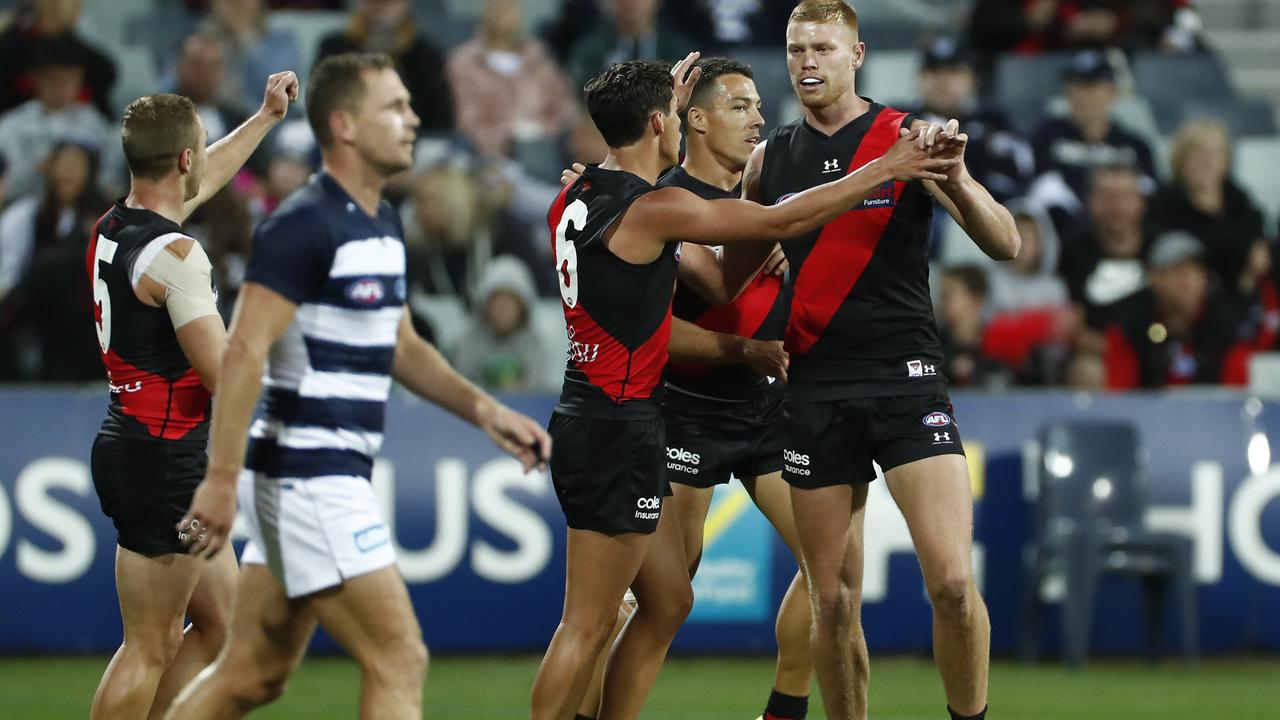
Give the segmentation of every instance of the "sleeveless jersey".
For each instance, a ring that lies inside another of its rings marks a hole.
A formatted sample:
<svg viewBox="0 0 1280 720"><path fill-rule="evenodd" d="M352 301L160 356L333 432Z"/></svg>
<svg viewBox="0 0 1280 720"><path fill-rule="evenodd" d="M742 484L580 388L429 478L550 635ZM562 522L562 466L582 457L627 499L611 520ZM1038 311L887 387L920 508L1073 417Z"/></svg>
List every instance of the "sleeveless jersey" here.
<svg viewBox="0 0 1280 720"><path fill-rule="evenodd" d="M158 439L204 446L207 441L211 397L179 346L168 311L163 307L152 307L139 300L133 290L155 257L175 240L186 238L179 225L150 210L126 207L119 201L96 224L86 255L86 269L93 292L93 312L102 360L109 380L110 402L101 433L113 436Z"/></svg>
<svg viewBox="0 0 1280 720"><path fill-rule="evenodd" d="M858 205L820 229L781 244L791 266L786 281L790 295L790 313L785 345L791 356L788 391L795 399L816 400L936 393L945 390L942 356L928 283L928 245L933 201L922 183L888 181ZM873 103L868 111L828 137L801 120L775 129L769 136L760 182L761 202L772 205L806 189L838 178L883 155L899 136L899 127L909 126L912 116Z"/></svg>
<svg viewBox="0 0 1280 720"><path fill-rule="evenodd" d="M677 282L672 315L708 330L761 340L782 340L788 311L781 280L777 275L759 273L733 302L721 305L712 304L682 282ZM721 400L740 400L749 399L775 386L744 364L718 365L672 362L668 368L667 385L669 390ZM659 187L681 187L707 200L739 198L741 190L726 191L697 179L680 167L675 167L658 182Z"/></svg>
<svg viewBox="0 0 1280 720"><path fill-rule="evenodd" d="M555 200L548 215L569 345L564 384L557 411L569 415L605 417L656 417L663 373L667 361L672 299L679 255L679 243L667 243L658 258L648 264L634 264L621 259L606 247L604 236L635 200L656 188L632 173L589 167L580 179L566 187Z"/></svg>

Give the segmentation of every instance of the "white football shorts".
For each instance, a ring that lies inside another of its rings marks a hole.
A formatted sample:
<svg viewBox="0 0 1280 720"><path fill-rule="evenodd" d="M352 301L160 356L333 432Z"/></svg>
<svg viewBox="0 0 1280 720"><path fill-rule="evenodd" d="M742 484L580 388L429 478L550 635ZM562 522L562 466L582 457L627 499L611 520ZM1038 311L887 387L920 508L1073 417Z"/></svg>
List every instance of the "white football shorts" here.
<svg viewBox="0 0 1280 720"><path fill-rule="evenodd" d="M363 478L349 476L279 479L244 470L238 478L238 500L245 517L249 538L241 557L242 564L265 564L281 584L289 598L302 597L340 584L347 580L395 564L396 558L388 527L382 517L370 482Z"/></svg>

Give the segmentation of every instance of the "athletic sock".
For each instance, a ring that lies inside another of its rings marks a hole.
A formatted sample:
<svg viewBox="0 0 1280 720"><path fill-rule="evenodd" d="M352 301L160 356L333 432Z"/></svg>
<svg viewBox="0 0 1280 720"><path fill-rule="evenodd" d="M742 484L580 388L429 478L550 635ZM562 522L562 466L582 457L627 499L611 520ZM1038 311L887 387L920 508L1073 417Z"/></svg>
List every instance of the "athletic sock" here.
<svg viewBox="0 0 1280 720"><path fill-rule="evenodd" d="M808 706L808 696L793 696L782 693L774 689L771 693L762 720L805 720Z"/></svg>
<svg viewBox="0 0 1280 720"><path fill-rule="evenodd" d="M985 720L988 707L984 707L980 712L975 715L969 716L959 714L948 706L948 711L952 720Z"/></svg>

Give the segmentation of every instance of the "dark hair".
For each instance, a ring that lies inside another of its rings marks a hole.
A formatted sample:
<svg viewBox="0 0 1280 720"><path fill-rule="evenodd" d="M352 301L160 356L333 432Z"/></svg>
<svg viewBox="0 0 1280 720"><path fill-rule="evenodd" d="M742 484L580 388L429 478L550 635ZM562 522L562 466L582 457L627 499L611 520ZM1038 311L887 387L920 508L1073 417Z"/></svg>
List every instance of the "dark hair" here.
<svg viewBox="0 0 1280 720"><path fill-rule="evenodd" d="M989 293L989 281L985 270L980 266L973 264L961 264L944 269L944 277L954 278L964 286L966 290L976 297L985 300Z"/></svg>
<svg viewBox="0 0 1280 720"><path fill-rule="evenodd" d="M58 141L45 157L46 169L60 153L71 150L82 153L86 160L86 177L84 186L70 209L74 210L76 221L65 236L58 232L63 209L58 200L52 183L46 180L44 192L37 207L34 223L34 239L37 247L51 247L61 244L65 239L77 244L83 241L82 235L87 224L91 224L101 212L102 206L109 202L98 185L99 155L94 148L71 141Z"/></svg>
<svg viewBox="0 0 1280 720"><path fill-rule="evenodd" d="M585 84L584 93L589 115L609 147L622 147L634 143L643 136L646 123L652 112L668 113L673 95L670 65L649 61L628 61L611 66Z"/></svg>
<svg viewBox="0 0 1280 720"><path fill-rule="evenodd" d="M137 98L125 109L122 125L122 145L131 175L137 178L156 180L168 175L177 165L177 158L184 149L194 149L201 142L199 118L195 107L190 99L175 94L163 93Z"/></svg>
<svg viewBox="0 0 1280 720"><path fill-rule="evenodd" d="M333 112L354 110L363 99L366 88L363 76L364 71L379 71L394 67L392 59L387 54L350 52L329 56L316 63L311 72L306 94L306 114L318 145L323 148L331 147L334 139L329 126L329 118Z"/></svg>
<svg viewBox="0 0 1280 720"><path fill-rule="evenodd" d="M1142 170L1135 165L1119 162L1101 165L1094 167L1090 173L1089 178L1089 188L1091 192L1094 189L1100 176L1110 174L1121 174L1131 176L1140 182L1142 175Z"/></svg>
<svg viewBox="0 0 1280 720"><path fill-rule="evenodd" d="M88 61L83 45L68 32L55 35L38 37L32 44L27 60L27 69L35 71L50 67L85 67Z"/></svg>
<svg viewBox="0 0 1280 720"><path fill-rule="evenodd" d="M744 63L721 57L701 58L694 66L701 68L701 76L693 91L689 105L703 107L711 100L718 78L729 75L740 75L754 80L754 74L750 67Z"/></svg>

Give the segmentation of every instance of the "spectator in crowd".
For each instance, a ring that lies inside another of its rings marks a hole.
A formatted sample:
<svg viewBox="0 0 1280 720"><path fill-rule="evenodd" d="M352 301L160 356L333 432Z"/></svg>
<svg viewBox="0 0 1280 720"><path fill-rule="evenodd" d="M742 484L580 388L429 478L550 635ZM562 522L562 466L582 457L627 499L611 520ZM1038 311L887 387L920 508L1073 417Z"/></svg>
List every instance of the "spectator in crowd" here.
<svg viewBox="0 0 1280 720"><path fill-rule="evenodd" d="M288 29L268 27L268 12L262 0L210 0L209 13L198 27L198 32L216 40L221 45L224 68L224 79L219 94L221 102L246 115L262 102L262 79L282 70L298 68L299 54L294 34Z"/></svg>
<svg viewBox="0 0 1280 720"><path fill-rule="evenodd" d="M990 307L993 313L1006 313L1029 309L1062 308L1069 304L1069 296L1065 283L1057 274L1060 252L1058 235L1048 214L1033 202L1025 200L1015 200L1006 205L1013 216L1022 242L1018 254L1011 262L992 265L989 278L991 287Z"/></svg>
<svg viewBox="0 0 1280 720"><path fill-rule="evenodd" d="M1068 117L1048 119L1036 132L1033 140L1036 170L1041 175L1033 192L1045 205L1061 208L1069 217L1078 213L1087 194L1091 170L1103 166L1127 165L1136 168L1143 178L1143 193L1153 191L1155 174L1152 153L1144 140L1115 121L1111 114L1119 94L1113 68L1101 52L1089 50L1077 53L1066 72L1065 87L1069 108Z"/></svg>
<svg viewBox="0 0 1280 720"><path fill-rule="evenodd" d="M523 35L520 0L486 0L478 35L450 52L447 68L454 99L458 131L471 140L479 152L486 155L508 154L514 142L542 140L561 136L571 124L576 113L576 96L570 89L569 82L541 42Z"/></svg>
<svg viewBox="0 0 1280 720"><path fill-rule="evenodd" d="M81 38L75 29L81 13L83 0L33 0L21 6L10 23L0 34L0 114L33 98L35 94L35 69L27 63L37 51L37 47L45 38L56 37L76 47L85 68L81 86L77 90L77 100L89 103L107 118L114 118L116 113L110 102L110 93L117 76L115 64L111 58Z"/></svg>
<svg viewBox="0 0 1280 720"><path fill-rule="evenodd" d="M965 163L971 174L1002 203L1026 193L1034 175L1034 157L1029 142L1011 128L1003 112L978 102L976 92L976 77L970 52L954 39L944 36L931 41L923 51L918 82L921 103L914 111L928 121L944 124L954 117L969 139L965 154Z"/></svg>
<svg viewBox="0 0 1280 720"><path fill-rule="evenodd" d="M558 17L543 27L541 34L551 50L562 64L567 64L578 40L607 23L613 0L562 0ZM677 27L707 54L709 50L718 46L716 24L712 16L715 11L711 5L733 6L728 11L733 14L760 14L751 6L756 0L695 0L691 2L676 2L660 3L657 22L662 26ZM779 28L784 26L795 3L790 0L758 0L765 5L772 23L764 25L757 19L753 27L761 33L751 45L779 44ZM680 56L687 54L687 49Z"/></svg>
<svg viewBox="0 0 1280 720"><path fill-rule="evenodd" d="M975 44L988 60L1001 53L1035 54L1043 51L1085 47L1090 48L1120 47L1130 51L1157 48L1172 52L1187 52L1198 48L1200 24L1191 0L977 0L972 15L970 34Z"/></svg>
<svg viewBox="0 0 1280 720"><path fill-rule="evenodd" d="M987 316L986 304L989 293L988 279L981 266L966 264L949 267L943 273L941 286L939 336L945 362L945 374L953 387L1004 387L1012 383L1012 371L999 361L984 354L983 345Z"/></svg>
<svg viewBox="0 0 1280 720"><path fill-rule="evenodd" d="M7 159L0 153L0 210L3 210L5 206L5 199L7 195L9 165Z"/></svg>
<svg viewBox="0 0 1280 720"><path fill-rule="evenodd" d="M1206 260L1211 270L1217 274L1230 294L1241 300L1248 300L1256 295L1260 282L1269 276L1271 261L1269 247L1264 237L1262 212L1230 176L1232 149L1226 128L1219 120L1204 119L1189 122L1176 133L1170 146L1171 182L1160 190L1152 200L1152 221L1155 228L1186 230L1204 243L1207 251Z"/></svg>
<svg viewBox="0 0 1280 720"><path fill-rule="evenodd" d="M246 118L237 108L227 103L218 95L225 78L222 46L212 36L196 33L187 37L182 45L176 67L175 82L172 92L188 97L194 103L206 130L209 143L216 142L240 124Z"/></svg>
<svg viewBox="0 0 1280 720"><path fill-rule="evenodd" d="M1106 327L1120 308L1119 303L1133 298L1146 284L1142 258L1146 244L1144 226L1146 214L1146 199L1141 190L1139 173L1132 166L1120 165L1094 169L1088 203L1090 223L1068 243L1062 255L1060 270L1073 300L1082 310L1086 324L1094 328Z"/></svg>
<svg viewBox="0 0 1280 720"><path fill-rule="evenodd" d="M504 193L486 191L481 177L462 162L430 167L411 180L409 196L400 210L405 229L407 265L406 272L410 292L470 298L490 259L501 254L520 258L533 273L543 269L545 275L552 275L547 285L554 288L553 264L535 247L531 233L538 227L519 222L506 210L507 198ZM550 241L540 234L537 238L548 245Z"/></svg>
<svg viewBox="0 0 1280 720"><path fill-rule="evenodd" d="M1156 238L1148 258L1149 289L1107 328L1105 362L1107 388L1113 389L1153 388L1194 383L1243 384L1247 379L1247 359L1255 347L1251 339L1240 337L1238 319L1218 288L1205 261L1205 249L1196 238L1183 231L1170 231Z"/></svg>
<svg viewBox="0 0 1280 720"><path fill-rule="evenodd" d="M549 392L558 388L563 378L563 364L557 356L555 346L533 321L532 312L536 297L533 279L524 262L511 256L497 256L486 266L472 296L472 320L469 331L456 345L452 359L455 368L469 379L492 391Z"/></svg>
<svg viewBox="0 0 1280 720"><path fill-rule="evenodd" d="M581 87L601 70L615 63L631 59L668 60L682 58L695 48L694 42L673 26L659 21L658 15L662 0L602 0L608 15L608 21L600 24L577 39L570 54L569 69L577 87Z"/></svg>
<svg viewBox="0 0 1280 720"><path fill-rule="evenodd" d="M92 228L108 201L94 183L96 160L92 149L71 143L55 145L42 167L46 178L42 197L19 200L0 217L0 271L4 277L0 284L8 284L10 277L16 276L16 283L4 293L0 313L0 335L25 341L29 352L9 357L18 360L17 372L22 379L57 382L100 379L101 368L91 314L90 290L85 279L84 256Z"/></svg>
<svg viewBox="0 0 1280 720"><path fill-rule="evenodd" d="M411 16L408 0L355 0L347 26L343 31L325 37L319 45L317 60L331 55L354 51L381 52L391 56L410 93L413 110L421 120L420 133L449 132L454 126L453 96L445 73L445 61L441 52L418 31Z"/></svg>
<svg viewBox="0 0 1280 720"><path fill-rule="evenodd" d="M50 150L60 141L74 142L91 148L102 162L98 179L109 191L118 188L124 164L117 130L91 106L78 101L84 75L86 59L80 46L65 37L43 38L35 47L30 61L35 81L35 97L0 115L0 154L4 154L10 164L9 199L29 195L39 195L42 189L41 167Z"/></svg>
<svg viewBox="0 0 1280 720"><path fill-rule="evenodd" d="M318 156L313 134L305 118L282 123L275 133L272 143L269 161L261 184L251 184L246 190L246 195L250 196L249 209L254 227L273 212L285 198L304 185L317 166Z"/></svg>

